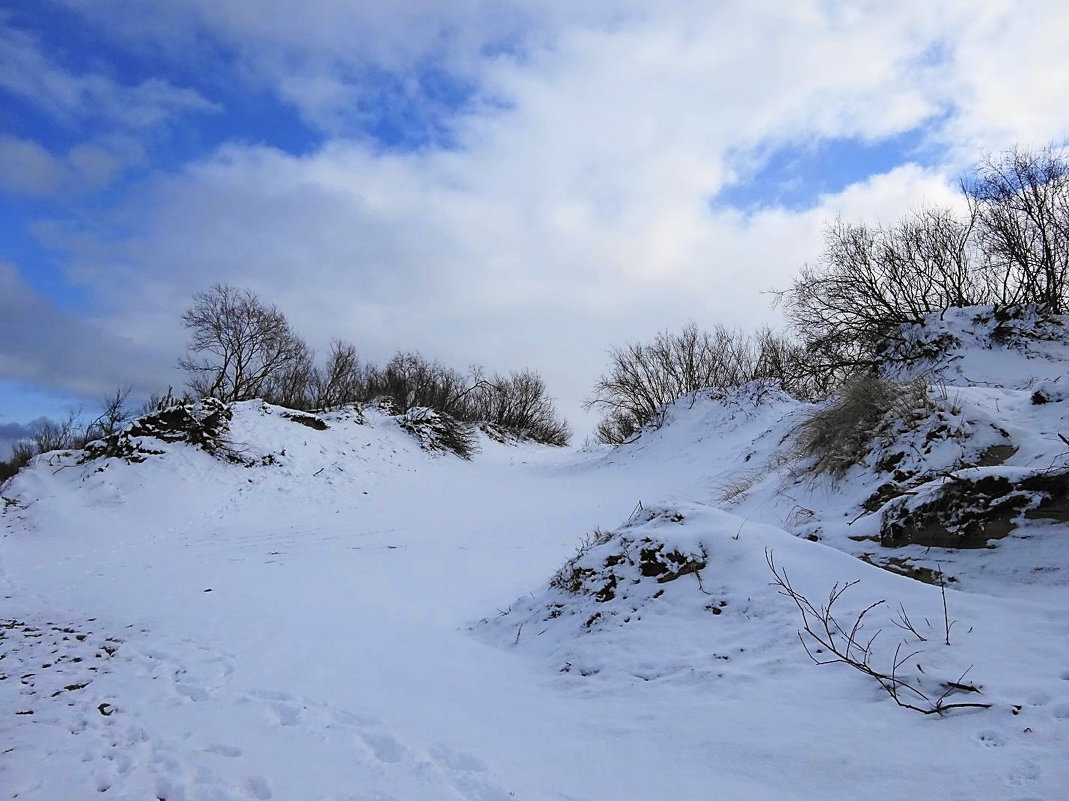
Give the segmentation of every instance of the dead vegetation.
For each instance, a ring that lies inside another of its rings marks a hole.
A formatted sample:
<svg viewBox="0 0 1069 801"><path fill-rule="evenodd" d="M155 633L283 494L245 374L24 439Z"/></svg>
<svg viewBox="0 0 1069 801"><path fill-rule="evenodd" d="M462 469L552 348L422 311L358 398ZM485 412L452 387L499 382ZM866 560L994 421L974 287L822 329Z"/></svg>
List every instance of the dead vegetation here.
<svg viewBox="0 0 1069 801"><path fill-rule="evenodd" d="M827 473L840 479L854 466L860 464L873 448L877 439L902 428L914 426L937 407L926 382L920 379L903 383L897 383L873 374L864 374L849 381L842 387L841 394L808 417L798 428L795 435L795 451L798 458L811 461L811 469L817 473Z"/></svg>
<svg viewBox="0 0 1069 801"><path fill-rule="evenodd" d="M844 664L873 679L899 706L928 715L943 715L957 709L991 707L987 703L950 701L955 693L980 693L979 688L964 681L969 669L964 670L955 680L931 681L917 660L925 651L901 638L894 648L893 655L882 660L874 646L884 628L877 628L870 636L866 630L870 612L886 604L886 599L873 602L855 616L840 617L836 605L847 591L859 582L855 581L832 585L826 602L818 605L794 588L785 569L778 567L771 551L766 550L765 558L773 577L771 584L796 605L802 618L802 628L797 635L808 656L817 665ZM897 616L892 622L920 643L928 640L918 629L900 604ZM952 623L948 616L944 590L944 643L949 646ZM918 669L916 674L909 672L914 666Z"/></svg>

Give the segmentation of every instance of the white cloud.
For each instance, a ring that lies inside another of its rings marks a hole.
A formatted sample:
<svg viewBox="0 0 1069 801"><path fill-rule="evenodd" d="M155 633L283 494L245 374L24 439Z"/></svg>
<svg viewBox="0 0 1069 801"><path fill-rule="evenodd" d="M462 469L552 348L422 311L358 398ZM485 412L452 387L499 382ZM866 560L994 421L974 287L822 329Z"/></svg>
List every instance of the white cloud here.
<svg viewBox="0 0 1069 801"><path fill-rule="evenodd" d="M605 347L693 320L752 326L777 317L762 290L784 286L803 263L819 255L822 224L832 216L894 218L916 202L950 200L961 154L949 151L946 165L925 169L908 163L821 198L806 212L769 208L749 216L708 203L726 181L749 170L762 152L840 137L871 141L920 128L944 147L951 139L1000 146L1018 138L1069 136L1069 107L1051 98L1069 79L1069 54L1056 45L1069 35L1059 4L1035 1L868 4L825 2L666 3L638 10L615 4L585 6L579 19L562 6L514 7L487 21L484 3L375 5L312 0L296 16L247 2L180 4L159 0L135 8L165 8L251 53L246 66L328 128L351 100L358 65L404 68L427 58L444 58L480 87L475 104L451 121L458 148L387 153L360 142L336 137L315 154L299 158L268 149L233 145L177 174L157 177L92 229L67 240L74 275L97 295L110 330L145 348L181 343L177 314L192 292L222 279L250 287L281 306L317 346L344 335L377 360L396 348L418 348L461 366L474 359L498 368L527 365L543 369L571 415L603 364ZM517 33L517 19L534 25L531 36L511 50L480 56L483 45ZM1043 44L1042 53L1021 55L1028 36Z"/></svg>
<svg viewBox="0 0 1069 801"><path fill-rule="evenodd" d="M101 73L76 74L60 66L43 51L41 45L34 37L10 25L0 15L0 88L17 96L65 124L74 125L87 119L101 119L115 125L140 129L156 125L175 115L196 111L210 111L216 107L193 90L176 87L160 79L150 79L134 85L122 84Z"/></svg>
<svg viewBox="0 0 1069 801"><path fill-rule="evenodd" d="M34 142L0 134L0 189L12 192L43 196L51 194L59 187L65 176L65 167L43 147Z"/></svg>
<svg viewBox="0 0 1069 801"><path fill-rule="evenodd" d="M163 360L159 351L109 330L99 323L65 312L25 282L13 266L0 260L0 341L4 345L0 352L0 376L43 389L56 390L88 397L103 397L120 385L136 383L139 391L150 391L173 380L170 359Z"/></svg>
<svg viewBox="0 0 1069 801"><path fill-rule="evenodd" d="M997 150L1013 143L1038 144L1069 139L1069 108L1063 101L1065 87L1069 81L1069 9L1061 2L1020 2L1003 0L988 3L963 24L963 29L951 48L951 62L946 72L947 87L960 100L961 109L947 125L946 141L963 150L964 159L974 159L980 150Z"/></svg>
<svg viewBox="0 0 1069 801"><path fill-rule="evenodd" d="M35 197L56 197L69 193L86 193L109 185L115 178L141 161L144 155L140 144L123 137L107 137L76 145L64 154L53 154L35 141L0 134L0 190Z"/></svg>
<svg viewBox="0 0 1069 801"><path fill-rule="evenodd" d="M9 93L46 114L63 127L73 131L81 140L64 153L47 149L36 141L0 134L0 187L9 191L36 196L90 192L111 184L115 178L144 163L147 146L157 129L185 114L218 110L217 106L192 90L176 87L157 77L129 85L98 72L76 73L61 66L35 37L11 25L9 16L0 13L0 91Z"/></svg>

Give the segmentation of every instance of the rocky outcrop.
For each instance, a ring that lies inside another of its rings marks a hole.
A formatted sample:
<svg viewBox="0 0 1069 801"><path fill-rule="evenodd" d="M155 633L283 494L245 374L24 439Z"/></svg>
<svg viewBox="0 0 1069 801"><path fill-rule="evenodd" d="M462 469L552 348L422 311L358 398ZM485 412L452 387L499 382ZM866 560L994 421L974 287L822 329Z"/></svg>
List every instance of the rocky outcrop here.
<svg viewBox="0 0 1069 801"><path fill-rule="evenodd" d="M149 455L162 453L144 440L151 439L172 443L181 442L196 446L214 455L218 455L233 461L243 461L230 450L226 437L233 412L228 405L213 398L179 402L141 417L122 430L86 445L80 463L99 458L119 458L132 462L141 462Z"/></svg>
<svg viewBox="0 0 1069 801"><path fill-rule="evenodd" d="M1069 522L1069 470L1018 475L1013 473L956 474L917 489L915 495L894 500L884 508L880 536L881 544L886 547L899 547L912 544L943 548L984 548L993 539L1005 537L1015 530L1022 519L1037 519L1065 523Z"/></svg>

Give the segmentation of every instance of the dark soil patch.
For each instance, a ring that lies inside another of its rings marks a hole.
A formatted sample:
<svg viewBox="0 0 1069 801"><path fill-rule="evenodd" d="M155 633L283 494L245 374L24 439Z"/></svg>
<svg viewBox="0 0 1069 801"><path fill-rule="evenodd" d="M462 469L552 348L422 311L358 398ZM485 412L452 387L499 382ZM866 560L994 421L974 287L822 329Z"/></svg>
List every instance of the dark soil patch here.
<svg viewBox="0 0 1069 801"><path fill-rule="evenodd" d="M321 431L329 429L327 423L320 418L314 415L290 411L280 412L280 416L286 419L313 429Z"/></svg>
<svg viewBox="0 0 1069 801"><path fill-rule="evenodd" d="M911 544L945 548L985 548L990 540L1005 537L1017 527L1020 519L1040 519L1063 523L1069 522L1069 471L1053 473L1038 473L1019 479L995 475L984 476L976 479L957 476L938 487L926 501L911 508L908 502L896 502L885 511L881 528L881 544L887 547L898 547Z"/></svg>

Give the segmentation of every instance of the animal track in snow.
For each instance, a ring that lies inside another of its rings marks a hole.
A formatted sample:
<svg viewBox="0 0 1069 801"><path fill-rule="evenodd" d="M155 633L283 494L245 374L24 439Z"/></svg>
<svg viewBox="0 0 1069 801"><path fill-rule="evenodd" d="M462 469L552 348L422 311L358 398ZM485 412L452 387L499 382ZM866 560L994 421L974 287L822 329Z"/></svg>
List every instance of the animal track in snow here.
<svg viewBox="0 0 1069 801"><path fill-rule="evenodd" d="M359 736L379 761L387 763L399 763L405 758L406 752L403 746L389 734L374 732L366 732Z"/></svg>
<svg viewBox="0 0 1069 801"><path fill-rule="evenodd" d="M1042 774L1042 770L1038 764L1029 760L1024 760L1017 765L1011 772L1008 777L1008 782L1012 785L1017 786L1029 784L1038 780Z"/></svg>
<svg viewBox="0 0 1069 801"><path fill-rule="evenodd" d="M506 801L513 798L512 794L495 782L485 761L475 755L439 743L423 748L399 738L379 718L346 710L337 710L323 704L288 693L269 690L255 690L242 696L242 703L261 705L265 713L279 725L280 731L296 729L295 734L302 737L309 733L328 747L339 747L339 758L364 764L363 779L367 783L356 796L327 796L338 801L353 799L384 801L409 798L452 799L467 801Z"/></svg>
<svg viewBox="0 0 1069 801"><path fill-rule="evenodd" d="M977 738L982 745L989 747L1003 747L1006 743L1006 737L1000 732L988 729L978 733Z"/></svg>
<svg viewBox="0 0 1069 801"><path fill-rule="evenodd" d="M231 758L239 757L244 752L239 747L222 744L212 744L207 746L203 749L205 753Z"/></svg>

